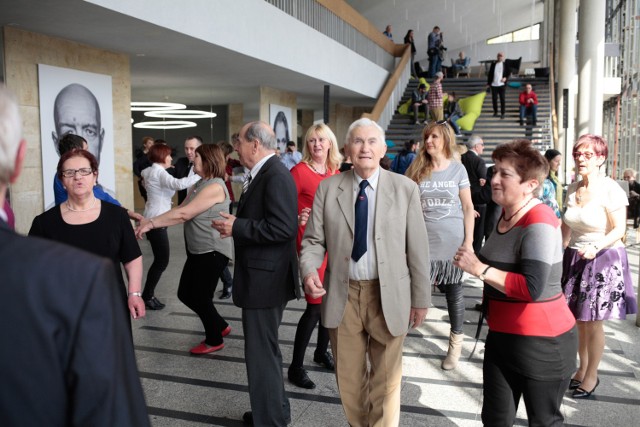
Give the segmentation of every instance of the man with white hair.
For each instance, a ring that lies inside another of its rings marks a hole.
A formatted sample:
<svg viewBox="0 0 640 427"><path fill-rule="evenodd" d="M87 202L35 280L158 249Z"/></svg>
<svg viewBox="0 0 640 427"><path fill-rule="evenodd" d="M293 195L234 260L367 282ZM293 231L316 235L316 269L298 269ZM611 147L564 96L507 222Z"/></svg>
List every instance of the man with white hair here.
<svg viewBox="0 0 640 427"><path fill-rule="evenodd" d="M149 426L147 411L134 356L130 327L126 319L113 264L107 260L69 246L46 240L21 236L9 229L5 219L0 217L0 267L1 277L0 300L4 302L0 317L0 426L32 425ZM19 176L26 152L17 104L4 87L0 85L0 207L4 202L8 188Z"/></svg>
<svg viewBox="0 0 640 427"><path fill-rule="evenodd" d="M484 224L486 209L486 203L478 200L478 196L482 187L486 184L487 170L485 161L481 156L484 149L484 143L481 137L477 135L472 135L467 142L468 151L461 156L461 161L467 171L469 179L472 196L474 203L474 209L478 214L475 219L474 228L474 239L473 246L476 253L481 249L484 236Z"/></svg>
<svg viewBox="0 0 640 427"><path fill-rule="evenodd" d="M409 328L419 327L425 319L431 298L430 291L428 243L417 184L404 176L381 169L379 162L386 152L384 132L378 124L368 119L358 119L349 128L344 153L352 159L354 169L323 180L318 187L302 244L300 263L305 292L314 298L322 297L322 323L329 331L339 392L348 423L353 426L399 425L403 342ZM324 284L320 281L317 271L325 258L328 253L328 264Z"/></svg>

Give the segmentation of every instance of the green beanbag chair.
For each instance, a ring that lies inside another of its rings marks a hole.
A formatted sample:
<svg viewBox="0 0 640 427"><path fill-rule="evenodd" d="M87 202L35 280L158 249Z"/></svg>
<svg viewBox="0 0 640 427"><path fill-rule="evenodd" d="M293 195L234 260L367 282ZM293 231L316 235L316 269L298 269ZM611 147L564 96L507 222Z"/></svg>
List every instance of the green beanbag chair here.
<svg viewBox="0 0 640 427"><path fill-rule="evenodd" d="M483 103L486 95L484 91L477 94L459 100L459 104L464 114L464 116L457 120L457 123L460 128L467 131L472 131L476 121L481 112Z"/></svg>

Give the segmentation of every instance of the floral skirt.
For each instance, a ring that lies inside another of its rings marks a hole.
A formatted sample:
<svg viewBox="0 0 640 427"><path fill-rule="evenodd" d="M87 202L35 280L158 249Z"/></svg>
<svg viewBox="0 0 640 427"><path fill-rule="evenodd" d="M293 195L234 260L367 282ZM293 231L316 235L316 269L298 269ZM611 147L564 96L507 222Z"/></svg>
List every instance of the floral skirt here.
<svg viewBox="0 0 640 427"><path fill-rule="evenodd" d="M578 321L589 321L613 319L625 319L627 314L637 313L637 305L628 263L627 251L623 246L600 250L594 259L588 260L581 258L576 249L568 248L564 252L563 266L562 288L570 310Z"/></svg>

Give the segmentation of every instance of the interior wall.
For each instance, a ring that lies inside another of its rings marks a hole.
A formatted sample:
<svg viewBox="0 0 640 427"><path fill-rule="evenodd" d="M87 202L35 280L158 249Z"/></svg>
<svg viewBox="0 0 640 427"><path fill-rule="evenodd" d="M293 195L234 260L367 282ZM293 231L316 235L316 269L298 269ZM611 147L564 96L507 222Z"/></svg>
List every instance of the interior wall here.
<svg viewBox="0 0 640 427"><path fill-rule="evenodd" d="M5 75L6 85L16 93L23 121L24 136L27 141L27 153L21 178L10 188L12 207L16 214L16 229L20 232L27 232L35 216L43 212L44 204L42 170L39 91L37 64L43 64L108 75L112 77L113 120L114 125L113 134L116 187L116 196L123 206L133 206L132 165L132 146L130 116L131 87L129 59L127 55L107 51L65 40L25 31L12 27L4 27ZM52 180L44 185L53 185Z"/></svg>

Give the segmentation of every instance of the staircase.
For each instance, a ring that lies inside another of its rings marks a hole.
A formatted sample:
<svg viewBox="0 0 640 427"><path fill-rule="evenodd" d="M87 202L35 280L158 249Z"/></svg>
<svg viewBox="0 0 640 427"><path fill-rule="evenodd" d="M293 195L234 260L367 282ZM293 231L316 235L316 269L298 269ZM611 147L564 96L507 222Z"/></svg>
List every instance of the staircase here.
<svg viewBox="0 0 640 427"><path fill-rule="evenodd" d="M551 125L551 107L549 85L548 79L540 78L513 78L509 82L520 82L523 86L519 88L506 87L506 110L505 119L493 116L491 93L487 93L480 115L476 122L472 132L463 131L462 142L466 142L473 133L482 137L485 144L484 159L491 162L491 154L497 145L519 138L531 139L542 152L552 146ZM386 139L394 142L395 146L390 148L388 153L396 153L402 149L406 140L413 139L420 140L423 126L414 124L413 114L403 115L395 113L386 131ZM519 126L519 95L526 83L531 83L538 97L537 126L528 125ZM458 99L466 97L486 90L486 79L462 78L448 78L443 81L443 92L455 92ZM398 106L410 99L412 92L418 87L418 80L411 79Z"/></svg>

